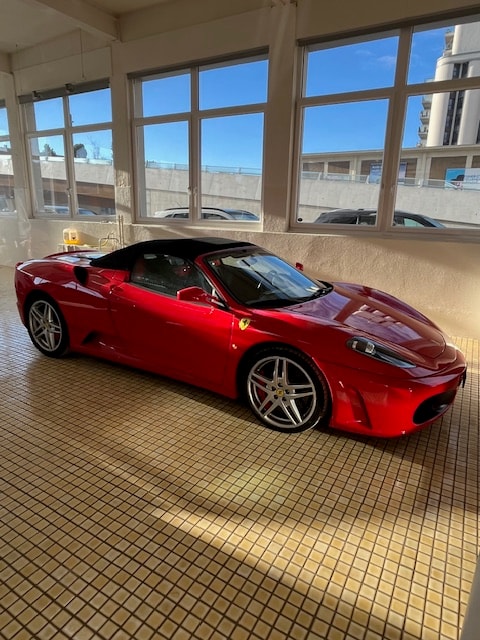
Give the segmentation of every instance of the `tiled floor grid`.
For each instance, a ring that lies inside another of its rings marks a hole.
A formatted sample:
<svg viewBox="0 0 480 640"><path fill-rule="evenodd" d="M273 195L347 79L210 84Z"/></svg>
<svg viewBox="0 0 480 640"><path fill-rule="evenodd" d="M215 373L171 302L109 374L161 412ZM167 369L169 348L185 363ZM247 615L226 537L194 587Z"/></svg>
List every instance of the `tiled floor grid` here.
<svg viewBox="0 0 480 640"><path fill-rule="evenodd" d="M479 535L479 342L467 339L458 340L471 366L467 385L445 417L428 429L404 439L375 440L319 430L285 436L260 426L243 406L194 388L125 368L77 356L56 362L36 352L17 316L12 284L13 268L0 267L0 468L0 638L11 640L74 638L80 640L221 639L434 640L458 640L477 562Z"/></svg>

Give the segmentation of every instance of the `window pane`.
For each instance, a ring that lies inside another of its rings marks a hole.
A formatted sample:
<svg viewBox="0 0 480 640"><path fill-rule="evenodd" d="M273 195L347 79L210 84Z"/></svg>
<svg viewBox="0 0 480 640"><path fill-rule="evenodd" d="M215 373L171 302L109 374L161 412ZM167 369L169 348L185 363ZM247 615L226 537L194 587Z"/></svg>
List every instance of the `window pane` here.
<svg viewBox="0 0 480 640"><path fill-rule="evenodd" d="M473 90L435 93L409 99L403 141L403 146L419 146L424 147L478 144L480 140L480 89Z"/></svg>
<svg viewBox="0 0 480 640"><path fill-rule="evenodd" d="M113 160L112 141L112 133L110 129L102 130L89 131L73 134L73 141L74 163L81 163L85 161L101 164L111 165Z"/></svg>
<svg viewBox="0 0 480 640"><path fill-rule="evenodd" d="M314 96L393 86L397 54L398 36L335 47L310 50L307 55L306 96Z"/></svg>
<svg viewBox="0 0 480 640"><path fill-rule="evenodd" d="M1 107L0 110L0 136L8 136L9 134L8 120L7 111L6 107Z"/></svg>
<svg viewBox="0 0 480 640"><path fill-rule="evenodd" d="M298 221L305 222L376 225L376 212L378 201L388 105L388 100L376 100L305 108L299 192ZM337 209L342 209L336 216L320 216Z"/></svg>
<svg viewBox="0 0 480 640"><path fill-rule="evenodd" d="M403 139L402 162L405 166L405 181L397 186L395 225L409 226L398 221L399 211L406 211L425 227L461 227L480 228L480 214L478 204L480 193L480 129L479 125L480 101L480 90L436 93L421 97L409 97Z"/></svg>
<svg viewBox="0 0 480 640"><path fill-rule="evenodd" d="M29 130L33 131L38 130L55 129L64 127L64 121L63 102L61 97L48 100L41 101L33 104L34 112L34 123L29 124Z"/></svg>
<svg viewBox="0 0 480 640"><path fill-rule="evenodd" d="M225 107L264 103L267 99L267 82L268 64L266 60L252 61L200 69L199 80L199 102L201 110Z"/></svg>
<svg viewBox="0 0 480 640"><path fill-rule="evenodd" d="M69 106L72 124L74 127L83 125L110 122L112 118L111 106L110 89L106 88L101 90L87 92L69 96Z"/></svg>
<svg viewBox="0 0 480 640"><path fill-rule="evenodd" d="M14 191L13 168L11 158L10 140L8 138L9 131L8 126L7 109L4 107L0 107L0 215L13 215L16 211L14 196Z"/></svg>
<svg viewBox="0 0 480 640"><path fill-rule="evenodd" d="M206 119L201 122L201 140L202 144L201 157L202 170L201 177L201 195L202 217L212 219L251 221L258 220L261 209L262 169L263 159L263 114L243 114L243 115ZM206 209L215 206L218 210Z"/></svg>
<svg viewBox="0 0 480 640"><path fill-rule="evenodd" d="M32 174L34 186L35 207L36 211L54 217L59 215L69 216L69 208L64 151L64 141L62 136L50 136L46 137L35 137L30 140L30 147L32 162Z"/></svg>
<svg viewBox="0 0 480 640"><path fill-rule="evenodd" d="M10 145L9 141L3 140L0 144L0 215L12 215L16 213L16 208L14 194L14 179Z"/></svg>
<svg viewBox="0 0 480 640"><path fill-rule="evenodd" d="M145 211L141 212L142 217L178 217L183 218L188 217L189 197L189 157L188 134L188 121L158 124L138 127L137 131L139 155L143 160L143 165L145 189ZM178 216L173 216L170 208L176 208Z"/></svg>
<svg viewBox="0 0 480 640"><path fill-rule="evenodd" d="M142 80L142 105L140 105L141 111L138 116L142 117L159 116L186 112L190 111L191 106L190 87L190 72L182 72L174 74L167 74L147 80Z"/></svg>
<svg viewBox="0 0 480 640"><path fill-rule="evenodd" d="M420 83L431 80L447 80L455 78L474 77L480 76L480 55L479 51L480 33L480 21L470 23L426 30L415 30L412 41L412 47L408 78L408 83Z"/></svg>
<svg viewBox="0 0 480 640"><path fill-rule="evenodd" d="M78 204L78 215L86 216L99 215L113 215L115 210L112 142L112 135L111 129L73 134L74 166Z"/></svg>

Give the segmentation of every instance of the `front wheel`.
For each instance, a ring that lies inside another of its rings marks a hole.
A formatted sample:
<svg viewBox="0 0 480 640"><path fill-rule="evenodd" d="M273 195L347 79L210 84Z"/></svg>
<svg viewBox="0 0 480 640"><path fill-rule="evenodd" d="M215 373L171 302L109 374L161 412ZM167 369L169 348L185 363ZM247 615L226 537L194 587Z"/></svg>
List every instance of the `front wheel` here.
<svg viewBox="0 0 480 640"><path fill-rule="evenodd" d="M246 369L246 376L244 381L246 398L252 410L265 425L274 430L285 432L301 432L318 425L329 414L330 400L328 388L324 377L304 355L288 348L268 349L256 355Z"/></svg>
<svg viewBox="0 0 480 640"><path fill-rule="evenodd" d="M46 298L39 298L31 303L27 311L27 327L31 340L35 347L45 355L58 358L64 356L68 351L69 340L68 333L65 321L60 311L54 302Z"/></svg>

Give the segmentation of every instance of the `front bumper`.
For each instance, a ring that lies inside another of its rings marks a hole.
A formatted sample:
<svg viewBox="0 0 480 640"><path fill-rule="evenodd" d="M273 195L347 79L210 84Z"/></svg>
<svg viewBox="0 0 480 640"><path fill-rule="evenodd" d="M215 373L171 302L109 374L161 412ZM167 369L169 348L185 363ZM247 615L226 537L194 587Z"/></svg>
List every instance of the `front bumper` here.
<svg viewBox="0 0 480 640"><path fill-rule="evenodd" d="M466 365L459 351L457 361L443 371L427 377L407 379L387 378L366 372L334 366L329 366L325 372L330 385L333 402L330 426L334 428L381 437L394 437L410 433L429 425L445 413L454 401L459 387L465 385L466 373Z"/></svg>

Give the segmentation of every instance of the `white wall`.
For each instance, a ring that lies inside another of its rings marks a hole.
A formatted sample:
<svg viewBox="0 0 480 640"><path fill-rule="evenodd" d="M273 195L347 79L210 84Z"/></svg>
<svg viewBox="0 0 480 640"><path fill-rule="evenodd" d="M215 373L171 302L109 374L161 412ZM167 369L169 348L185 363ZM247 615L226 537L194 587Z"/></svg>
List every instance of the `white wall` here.
<svg viewBox="0 0 480 640"><path fill-rule="evenodd" d="M349 29L385 24L458 8L456 0L421 0L414 3L359 2L346 0L340 5L309 0L291 3L278 0L214 0L204 3L197 0L181 0L141 11L121 19L122 41L111 45L75 36L16 54L12 58L13 75L2 81L2 91L9 105L14 104L16 94L110 75L113 96L115 177L117 212L123 217L126 242L178 234L213 234L246 239L268 247L291 260L304 262L309 271L328 279L359 281L394 293L428 314L454 336L480 337L480 271L479 248L477 242L412 239L401 236L357 233L326 235L287 231L291 205L291 181L295 171L293 159L294 135L294 91L296 76L296 39L339 33ZM129 128L130 110L127 73L184 63L268 46L270 53L269 104L267 108L263 216L263 230L248 227L188 226L163 227L134 224L133 166ZM57 249L66 222L31 220L24 154L20 151L14 161L19 202L23 204L14 220L0 220L0 264L12 264L21 257L40 256ZM118 230L116 224L82 221L75 224L92 243ZM23 142L17 122L11 122L12 144ZM476 7L479 3L463 1L461 7ZM206 12L198 9L203 4Z"/></svg>

